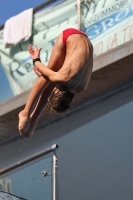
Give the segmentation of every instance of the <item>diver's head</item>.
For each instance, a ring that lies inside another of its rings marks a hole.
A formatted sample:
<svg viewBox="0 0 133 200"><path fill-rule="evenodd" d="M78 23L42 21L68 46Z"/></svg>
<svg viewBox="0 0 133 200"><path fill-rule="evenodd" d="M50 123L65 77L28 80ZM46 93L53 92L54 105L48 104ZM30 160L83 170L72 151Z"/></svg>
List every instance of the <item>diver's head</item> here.
<svg viewBox="0 0 133 200"><path fill-rule="evenodd" d="M62 86L58 85L56 85L56 86L53 90L50 96L49 95L47 106L48 110L50 110L52 112L57 114L58 113L62 113L66 111L66 110L70 108L70 105L75 94L74 92L68 91L70 90Z"/></svg>

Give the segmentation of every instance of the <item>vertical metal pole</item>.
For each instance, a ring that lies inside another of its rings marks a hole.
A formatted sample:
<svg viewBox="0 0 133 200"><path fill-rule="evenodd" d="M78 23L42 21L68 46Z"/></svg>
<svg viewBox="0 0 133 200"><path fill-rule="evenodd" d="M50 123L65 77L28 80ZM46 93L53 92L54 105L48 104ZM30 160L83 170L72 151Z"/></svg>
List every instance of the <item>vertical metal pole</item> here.
<svg viewBox="0 0 133 200"><path fill-rule="evenodd" d="M56 170L57 166L56 163L57 159L55 155L53 155L53 200L56 200Z"/></svg>
<svg viewBox="0 0 133 200"><path fill-rule="evenodd" d="M81 0L77 0L77 16L78 28L77 26L78 30L81 30Z"/></svg>

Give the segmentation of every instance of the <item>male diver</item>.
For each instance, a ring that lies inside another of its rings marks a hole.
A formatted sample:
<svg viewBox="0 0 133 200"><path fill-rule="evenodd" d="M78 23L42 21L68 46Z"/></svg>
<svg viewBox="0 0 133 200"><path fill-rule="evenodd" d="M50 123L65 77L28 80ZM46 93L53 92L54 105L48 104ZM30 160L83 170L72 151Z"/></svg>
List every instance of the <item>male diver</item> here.
<svg viewBox="0 0 133 200"><path fill-rule="evenodd" d="M92 71L93 65L93 47L87 35L79 30L72 28L70 28L63 31L59 36L53 48L47 67L43 64L41 62L40 58L40 54L41 48L33 48L32 45L28 46L28 50L32 60L35 67L34 70L38 77L39 77L32 89L29 97L24 109L19 114L19 123L18 127L20 135L27 137L32 136L38 120L46 105L48 109L52 112L56 113L60 113L64 112L69 108L75 93L79 93L85 90L89 83Z"/></svg>

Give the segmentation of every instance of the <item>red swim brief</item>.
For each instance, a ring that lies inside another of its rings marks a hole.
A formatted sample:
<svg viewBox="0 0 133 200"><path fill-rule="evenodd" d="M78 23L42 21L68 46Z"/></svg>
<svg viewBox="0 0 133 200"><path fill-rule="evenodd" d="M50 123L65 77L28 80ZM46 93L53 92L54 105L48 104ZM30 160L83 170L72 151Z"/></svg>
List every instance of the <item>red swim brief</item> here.
<svg viewBox="0 0 133 200"><path fill-rule="evenodd" d="M85 36L88 37L86 34L76 29L73 28L69 28L63 31L63 43L66 44L67 38L71 35L76 34L80 34Z"/></svg>

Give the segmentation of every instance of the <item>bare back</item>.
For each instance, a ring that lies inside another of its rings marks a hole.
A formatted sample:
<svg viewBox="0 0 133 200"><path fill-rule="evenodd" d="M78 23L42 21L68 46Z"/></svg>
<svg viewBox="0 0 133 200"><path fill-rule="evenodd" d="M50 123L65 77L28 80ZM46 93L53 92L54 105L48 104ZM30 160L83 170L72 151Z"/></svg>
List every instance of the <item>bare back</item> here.
<svg viewBox="0 0 133 200"><path fill-rule="evenodd" d="M67 80L61 85L63 85L76 92L80 92L85 90L87 87L89 83L92 71L93 65L93 47L89 39L86 37L80 34L73 34L68 37L66 44L66 53L65 60L63 64L61 69L59 70L60 74L60 75L65 76L65 80Z"/></svg>

